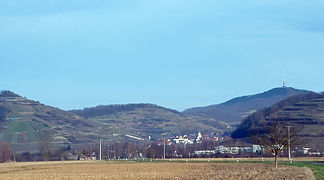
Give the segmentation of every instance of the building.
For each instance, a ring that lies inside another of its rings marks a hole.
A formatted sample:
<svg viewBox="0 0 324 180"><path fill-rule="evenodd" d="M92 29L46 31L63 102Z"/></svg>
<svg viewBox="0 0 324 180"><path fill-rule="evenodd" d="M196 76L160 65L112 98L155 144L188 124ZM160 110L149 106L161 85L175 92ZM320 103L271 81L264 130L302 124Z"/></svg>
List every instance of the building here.
<svg viewBox="0 0 324 180"><path fill-rule="evenodd" d="M221 145L220 146L216 146L213 150L205 150L195 151L195 154L199 156L199 155L203 155L207 154L209 155L218 153L221 154L234 154L232 155L243 153L241 152L257 153L262 151L262 150L261 146L257 145L248 146L244 147L236 147L238 146L229 147Z"/></svg>
<svg viewBox="0 0 324 180"><path fill-rule="evenodd" d="M193 141L191 140L186 136L178 136L172 140L177 144L193 144Z"/></svg>
<svg viewBox="0 0 324 180"><path fill-rule="evenodd" d="M203 138L203 137L200 131L198 133L195 141L197 142L195 143L201 143Z"/></svg>

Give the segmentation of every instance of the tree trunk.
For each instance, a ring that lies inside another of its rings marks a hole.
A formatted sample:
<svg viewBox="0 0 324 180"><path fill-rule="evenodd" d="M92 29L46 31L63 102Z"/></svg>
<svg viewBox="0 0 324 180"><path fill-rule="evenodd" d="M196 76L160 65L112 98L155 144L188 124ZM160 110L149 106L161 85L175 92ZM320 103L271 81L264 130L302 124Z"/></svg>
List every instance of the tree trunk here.
<svg viewBox="0 0 324 180"><path fill-rule="evenodd" d="M279 153L276 152L275 155L275 168L279 167L278 166L278 157Z"/></svg>

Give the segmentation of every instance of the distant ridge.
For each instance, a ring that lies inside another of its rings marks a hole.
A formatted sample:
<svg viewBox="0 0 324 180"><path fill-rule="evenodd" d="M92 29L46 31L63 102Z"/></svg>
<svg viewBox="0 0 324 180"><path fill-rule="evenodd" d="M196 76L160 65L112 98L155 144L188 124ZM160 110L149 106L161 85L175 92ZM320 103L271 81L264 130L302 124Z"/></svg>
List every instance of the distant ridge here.
<svg viewBox="0 0 324 180"><path fill-rule="evenodd" d="M89 118L93 117L100 116L108 115L120 112L129 111L133 111L137 108L159 108L174 112L175 113L181 114L178 111L162 107L154 104L144 103L139 103L137 104L125 104L105 105L99 105L95 107L85 108L81 110L71 110L70 112L77 114L84 117Z"/></svg>
<svg viewBox="0 0 324 180"><path fill-rule="evenodd" d="M220 104L203 107L197 107L188 109L182 112L186 114L199 116L212 118L234 124L238 124L246 117L256 111L264 108L269 107L280 101L284 99L298 94L311 92L311 91L295 89L290 87L281 87L279 88L275 88L270 90L263 93L252 95L244 96L235 98L228 101Z"/></svg>

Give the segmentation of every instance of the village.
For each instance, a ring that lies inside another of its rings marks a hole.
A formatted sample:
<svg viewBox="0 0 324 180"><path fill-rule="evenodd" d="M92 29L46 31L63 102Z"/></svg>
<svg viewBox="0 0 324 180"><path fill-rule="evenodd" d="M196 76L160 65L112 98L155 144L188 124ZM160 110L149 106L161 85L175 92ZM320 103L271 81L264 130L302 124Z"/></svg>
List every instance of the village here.
<svg viewBox="0 0 324 180"><path fill-rule="evenodd" d="M194 144L200 144L204 142L208 142L215 145L211 148L201 149L201 147L197 146L199 150L195 150L191 153L191 157L209 157L217 155L220 156L224 156L228 157L228 155L243 155L252 157L257 156L262 154L266 154L266 150L259 145L255 144L237 143L237 145L233 145L233 143L230 143L231 139L230 137L224 136L221 134L214 133L210 134L203 134L199 131L197 134L185 135L172 137L168 138L158 139L157 145L162 146L165 144L166 146L177 145L182 145L186 146ZM321 156L324 152L320 152L309 147L295 147L292 149L292 153L296 156ZM183 157L180 155L175 155L178 157ZM282 155L286 154L282 151Z"/></svg>

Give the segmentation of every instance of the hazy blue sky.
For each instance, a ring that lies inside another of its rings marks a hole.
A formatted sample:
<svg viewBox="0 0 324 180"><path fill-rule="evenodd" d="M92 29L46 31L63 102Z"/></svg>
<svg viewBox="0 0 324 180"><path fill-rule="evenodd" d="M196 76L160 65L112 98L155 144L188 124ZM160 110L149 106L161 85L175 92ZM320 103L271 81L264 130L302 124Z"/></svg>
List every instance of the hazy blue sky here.
<svg viewBox="0 0 324 180"><path fill-rule="evenodd" d="M100 104L110 104L148 102L180 110L190 107L221 103L234 97L262 92L282 85L283 73L283 66L286 66L288 86L317 91L324 91L324 0L318 0L190 0L42 0L0 0L0 89L7 89L40 102L65 109L72 109L93 106Z"/></svg>

